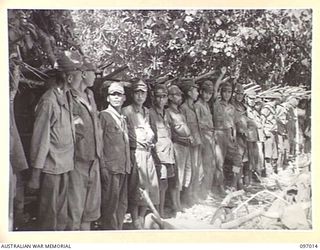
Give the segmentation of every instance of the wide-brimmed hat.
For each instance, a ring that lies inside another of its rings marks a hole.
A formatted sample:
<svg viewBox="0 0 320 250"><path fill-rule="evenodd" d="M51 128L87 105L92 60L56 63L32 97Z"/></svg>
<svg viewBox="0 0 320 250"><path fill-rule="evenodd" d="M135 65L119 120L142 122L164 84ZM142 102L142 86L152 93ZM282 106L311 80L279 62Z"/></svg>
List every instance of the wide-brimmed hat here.
<svg viewBox="0 0 320 250"><path fill-rule="evenodd" d="M67 50L69 51L64 51L58 54L57 59L55 66L55 68L59 71L65 72L72 71L82 70L83 63L83 59L79 52L75 51L73 51Z"/></svg>

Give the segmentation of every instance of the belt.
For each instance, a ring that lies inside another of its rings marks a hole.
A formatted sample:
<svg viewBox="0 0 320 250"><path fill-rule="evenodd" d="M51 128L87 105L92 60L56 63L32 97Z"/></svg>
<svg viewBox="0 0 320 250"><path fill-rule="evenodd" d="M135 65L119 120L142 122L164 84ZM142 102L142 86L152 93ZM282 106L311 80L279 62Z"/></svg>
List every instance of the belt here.
<svg viewBox="0 0 320 250"><path fill-rule="evenodd" d="M138 151L151 152L152 147L151 149L151 147L147 148L132 148L131 146L130 150L133 151Z"/></svg>

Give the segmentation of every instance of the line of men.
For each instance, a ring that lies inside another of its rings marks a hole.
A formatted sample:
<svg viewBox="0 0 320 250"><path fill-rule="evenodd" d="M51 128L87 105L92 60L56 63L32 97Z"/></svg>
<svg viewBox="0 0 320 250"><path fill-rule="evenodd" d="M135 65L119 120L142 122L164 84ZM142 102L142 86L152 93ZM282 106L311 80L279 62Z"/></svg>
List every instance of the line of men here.
<svg viewBox="0 0 320 250"><path fill-rule="evenodd" d="M174 212L182 211L210 195L216 197L226 195L225 186L229 185L234 189L242 189L244 180L246 185L250 184L253 170L259 173L264 169L264 160L271 164L275 161L274 150L275 137L273 105L259 109L260 102L255 99L255 93L248 93L245 99L242 86L238 84L235 89L235 98L233 99L233 86L230 82L222 80L226 72L226 68L222 68L221 73L215 84L208 80L196 84L192 79L168 87L164 84L156 85L153 91L153 106L149 109L144 106L148 93L148 86L142 79L133 80L131 89L132 101L130 105L123 107L126 98L124 86L118 82L111 82L106 95L109 106L98 113L92 91L87 88L93 85L95 78L95 66L88 59L73 51L64 51L57 60L57 85L46 92L41 98L36 108L36 116L31 145L31 156L32 174L27 187L31 190L40 190L38 223L40 230L90 230L93 222L100 220L102 230L122 230L126 212L130 212L134 229L143 229L144 219L150 206L141 194L141 190L145 190L156 209L164 216L164 204L169 201ZM226 168L231 174L230 179L226 174Z"/></svg>

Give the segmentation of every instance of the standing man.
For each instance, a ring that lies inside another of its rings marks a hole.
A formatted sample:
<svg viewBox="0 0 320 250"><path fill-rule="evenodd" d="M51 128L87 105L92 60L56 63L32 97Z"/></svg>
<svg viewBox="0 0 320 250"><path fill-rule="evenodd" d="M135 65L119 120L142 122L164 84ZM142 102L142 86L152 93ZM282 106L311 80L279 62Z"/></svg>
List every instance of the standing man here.
<svg viewBox="0 0 320 250"><path fill-rule="evenodd" d="M70 51L66 51L59 56L57 62L58 70L57 81L57 85L46 92L41 98L36 108L35 119L31 144L31 155L30 155L32 170L32 174L28 186L31 189L40 189L40 194L38 223L41 230L65 230L67 225L68 213L68 200L69 174L74 168L74 130L72 118L72 104L70 101L70 85L75 85L80 83L81 79L81 74L82 60L79 54Z"/></svg>
<svg viewBox="0 0 320 250"><path fill-rule="evenodd" d="M277 138L277 131L276 110L275 108L279 101L282 95L276 93L271 97L269 102L266 102L261 111L263 123L264 130L266 138L265 143L265 161L266 175L268 176L272 174L277 172L278 147Z"/></svg>
<svg viewBox="0 0 320 250"><path fill-rule="evenodd" d="M213 121L211 111L209 106L209 102L213 94L213 83L209 79L200 84L200 97L195 104L196 112L199 118L199 124L202 141L201 153L203 165L204 175L202 184L201 191L203 198L206 198L208 194L210 194L212 190L213 181L213 177L216 173L215 172L216 168L215 163L215 147L214 132Z"/></svg>
<svg viewBox="0 0 320 250"><path fill-rule="evenodd" d="M179 83L184 94L184 103L180 107L183 114L185 115L188 127L190 128L191 134L194 140L191 146L191 158L192 174L190 187L191 197L191 202L196 204L199 200L200 192L200 184L203 177L203 172L201 152L201 143L202 145L199 123L199 118L196 112L194 104L197 99L199 94L198 90L198 86L195 84L193 80L190 80Z"/></svg>
<svg viewBox="0 0 320 250"><path fill-rule="evenodd" d="M124 115L122 115L121 108L125 100L125 95L124 88L121 83L116 82L112 82L108 89L107 102L109 103L108 108L100 112L100 118L103 135L103 163L101 167L101 180L102 190L101 211L102 215L101 219L102 225L102 229L111 230L121 230L128 205L128 176L131 170L130 159L130 151L127 124Z"/></svg>
<svg viewBox="0 0 320 250"><path fill-rule="evenodd" d="M164 206L167 188L169 190L170 198L171 198L174 212L177 212L178 206L176 199L177 186L177 182L175 176L175 162L173 144L171 140L171 132L169 122L169 118L165 109L168 99L168 91L165 85L157 84L154 89L154 106L150 110L150 119L151 127L155 135L155 147L153 151L153 156L155 163L158 175L160 198L159 214L162 218L164 214Z"/></svg>
<svg viewBox="0 0 320 250"><path fill-rule="evenodd" d="M180 197L180 193L183 192L187 195L186 190L188 190L191 180L191 160L190 149L193 139L189 128L187 124L186 118L181 111L179 107L182 102L182 92L177 85L173 85L168 88L169 100L169 106L167 110L168 116L171 118L169 119L174 149L175 155L175 160L177 168L177 178L179 189L176 194L176 199L179 210L182 211L181 201ZM188 199L188 197L185 198Z"/></svg>
<svg viewBox="0 0 320 250"><path fill-rule="evenodd" d="M252 174L255 172L261 175L262 167L261 161L259 159L259 150L258 143L259 139L258 126L259 119L258 114L255 109L255 103L256 95L255 91L251 90L246 93L246 101L247 107L246 111L247 119L247 138L246 136L247 141L248 155L249 165L248 169L244 169L244 182L246 185L250 185L252 180Z"/></svg>
<svg viewBox="0 0 320 250"><path fill-rule="evenodd" d="M215 184L215 192L221 195L226 195L223 183L224 179L223 172L223 167L226 159L232 164L231 170L233 175L231 184L234 189L242 189L242 160L241 156L239 152L238 145L236 139L236 124L238 120L236 116L236 111L234 107L230 102L232 95L232 84L227 81L222 84L221 89L221 100L215 99L213 106L213 119L215 128L216 140L216 160L217 168L221 174Z"/></svg>
<svg viewBox="0 0 320 250"><path fill-rule="evenodd" d="M148 194L154 206L159 205L159 187L156 170L152 156L151 151L154 146L154 133L150 126L149 110L145 107L143 105L147 97L147 85L142 80L138 79L132 83L132 95L133 103L122 110L127 119L131 157L132 171L129 180L129 208L135 229L142 229L144 222L144 217L148 208L147 203L141 199L139 188L144 189Z"/></svg>
<svg viewBox="0 0 320 250"><path fill-rule="evenodd" d="M278 132L277 134L278 148L278 153L277 170L282 169L283 169L285 163L286 163L290 148L289 147L288 135L287 126L287 110L283 103L276 106L276 116Z"/></svg>
<svg viewBox="0 0 320 250"><path fill-rule="evenodd" d="M18 90L19 74L16 74L17 78L10 78L10 143L10 165L9 170L10 176L9 183L9 229L10 231L14 230L20 226L20 222L23 218L25 182L23 181L22 174L24 170L28 169L28 165L22 143L20 138L15 119L14 110L14 99ZM14 72L19 72L19 66L15 66L13 73Z"/></svg>
<svg viewBox="0 0 320 250"><path fill-rule="evenodd" d="M261 112L263 105L264 105L261 97L257 97L255 100L254 108L255 120L257 126L258 134L258 139L257 143L259 154L258 164L259 168L257 168L257 170L258 172L260 168L261 170L257 173L260 174L262 176L265 171L265 162L264 149L265 135L263 125L262 117Z"/></svg>
<svg viewBox="0 0 320 250"><path fill-rule="evenodd" d="M248 134L247 113L247 107L245 103L245 99L244 90L243 86L239 83L237 83L234 90L235 94L234 98L232 101L233 106L234 106L237 113L238 121L236 124L236 136L239 152L241 156L243 165L243 171L246 176L245 177L247 178L244 178L246 182L245 184L249 184L249 174L250 170L248 155L248 149L247 138Z"/></svg>
<svg viewBox="0 0 320 250"><path fill-rule="evenodd" d="M81 77L81 81L71 83L71 96L72 104L73 124L75 128L75 152L74 154L75 166L74 170L70 172L70 183L68 192L69 214L69 221L68 230L91 230L91 223L100 217L101 192L100 173L101 141L101 130L98 118L96 105L92 91L87 87L92 87L95 79L95 66L86 58L84 57Z"/></svg>

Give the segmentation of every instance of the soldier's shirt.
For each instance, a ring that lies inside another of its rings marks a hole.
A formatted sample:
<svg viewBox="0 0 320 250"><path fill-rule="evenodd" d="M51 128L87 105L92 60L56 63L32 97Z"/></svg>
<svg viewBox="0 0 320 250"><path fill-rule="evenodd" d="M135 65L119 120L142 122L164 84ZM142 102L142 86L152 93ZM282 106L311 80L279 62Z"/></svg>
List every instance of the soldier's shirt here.
<svg viewBox="0 0 320 250"><path fill-rule="evenodd" d="M278 131L277 130L277 123L276 118L275 116L276 112L275 108L273 104L267 104L262 108L261 113L263 117L263 124L266 136L270 135L270 133Z"/></svg>
<svg viewBox="0 0 320 250"><path fill-rule="evenodd" d="M76 139L75 148L75 160L91 161L101 156L102 145L101 144L101 130L98 118L98 114L92 91L86 88L85 93L88 97L88 101L81 97L81 95L76 91L71 89L71 94L73 102L73 106L72 110L73 116L73 121L75 128Z"/></svg>
<svg viewBox="0 0 320 250"><path fill-rule="evenodd" d="M248 126L247 121L248 121L247 117L247 113L246 112L247 108L245 104L241 102L234 100L232 103L232 104L235 108L237 117L238 117L238 121L236 123L237 131L241 133L247 133L248 131Z"/></svg>
<svg viewBox="0 0 320 250"><path fill-rule="evenodd" d="M131 168L130 161L130 152L128 132L125 116L119 113L110 105L109 105L107 109L100 112L99 116L103 133L103 144L104 162L103 167L105 167L110 171L117 174L119 173L121 174L130 173Z"/></svg>
<svg viewBox="0 0 320 250"><path fill-rule="evenodd" d="M213 134L214 127L213 124L213 118L208 103L204 102L203 100L199 99L195 104L195 108L197 115L199 119L199 123L200 131L203 137L212 138Z"/></svg>
<svg viewBox="0 0 320 250"><path fill-rule="evenodd" d="M249 141L255 142L253 141L259 141L260 135L259 137L258 125L257 125L259 121L257 115L258 114L254 108L249 106L248 105L246 110L247 122L247 126L248 130L247 139Z"/></svg>
<svg viewBox="0 0 320 250"><path fill-rule="evenodd" d="M140 148L149 149L149 147L153 145L154 141L154 133L150 126L150 120L149 111L145 106L140 110L132 104L122 109L122 113L126 116L127 121L129 138L130 146L131 149Z"/></svg>
<svg viewBox="0 0 320 250"><path fill-rule="evenodd" d="M181 112L185 115L187 123L188 126L191 132L191 134L194 140L193 145L200 145L201 143L201 138L199 124L199 119L196 112L194 104L190 105L186 102L180 106Z"/></svg>
<svg viewBox="0 0 320 250"><path fill-rule="evenodd" d="M42 169L42 172L50 174L62 174L74 169L74 130L72 122L72 114L70 108L71 104L67 97L69 90L64 90L57 88L51 88L42 96L36 108L35 119L31 144L31 150L30 154L31 166L34 168Z"/></svg>
<svg viewBox="0 0 320 250"><path fill-rule="evenodd" d="M235 129L235 125L238 121L239 119L236 113L235 107L231 104L222 100L217 99L213 104L213 121L215 129L228 129L232 128Z"/></svg>
<svg viewBox="0 0 320 250"><path fill-rule="evenodd" d="M175 163L174 154L173 144L171 140L171 131L169 123L169 118L167 114L166 110L163 110L163 113L159 110L156 108L151 108L150 111L150 124L152 129L155 134L155 149L157 156L161 163L173 164Z"/></svg>
<svg viewBox="0 0 320 250"><path fill-rule="evenodd" d="M186 140L191 137L191 132L187 124L186 118L179 108L177 109L172 108L174 107L170 107L166 110L169 117L169 121L171 130L172 138L173 142L177 142L179 139Z"/></svg>

